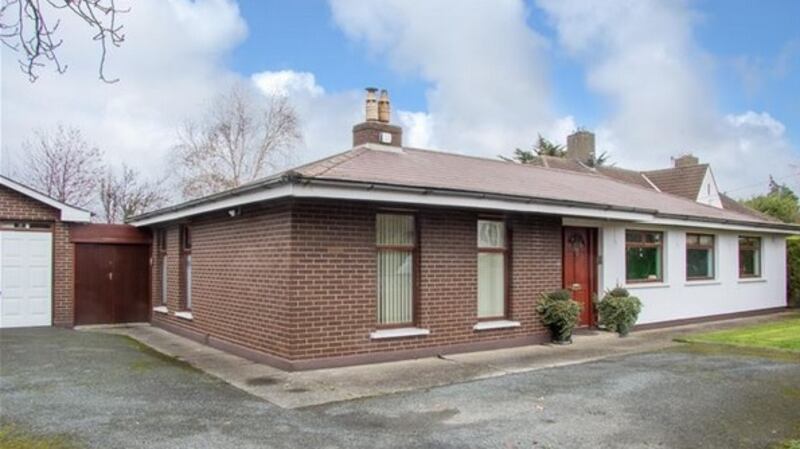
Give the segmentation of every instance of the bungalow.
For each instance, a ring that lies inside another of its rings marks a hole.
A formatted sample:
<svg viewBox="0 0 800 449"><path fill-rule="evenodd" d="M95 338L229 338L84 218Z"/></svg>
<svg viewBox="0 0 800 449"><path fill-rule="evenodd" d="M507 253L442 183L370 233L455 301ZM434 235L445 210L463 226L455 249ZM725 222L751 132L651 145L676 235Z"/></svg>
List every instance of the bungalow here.
<svg viewBox="0 0 800 449"><path fill-rule="evenodd" d="M710 168L690 156L677 159L674 168L649 172L590 166L594 155L594 135L582 130L569 137L566 159L542 157L530 165L402 146L402 129L390 123L388 95L367 91L366 121L353 127L353 149L231 190L134 217L131 224L152 229L152 323L211 345L286 369L310 369L542 342L548 337L533 308L541 293L567 287L584 307L580 325L590 327L598 321L592 300L617 284L630 289L644 301L640 323L652 325L766 312L786 307L785 236L798 231L743 207L720 193Z"/></svg>

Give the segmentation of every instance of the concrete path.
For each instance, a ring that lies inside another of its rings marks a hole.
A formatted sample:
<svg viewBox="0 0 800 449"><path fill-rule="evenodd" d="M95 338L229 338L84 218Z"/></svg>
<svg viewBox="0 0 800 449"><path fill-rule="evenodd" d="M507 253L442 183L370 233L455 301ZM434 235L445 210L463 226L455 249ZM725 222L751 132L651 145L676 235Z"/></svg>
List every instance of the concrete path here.
<svg viewBox="0 0 800 449"><path fill-rule="evenodd" d="M589 362L616 356L654 351L677 345L674 338L690 333L719 329L772 320L791 312L646 331L635 332L625 338L603 331L583 331L574 336L573 345L563 346L550 344L425 358L397 362L300 372L286 372L227 353L148 325L110 328L90 328L85 330L126 335L162 353L185 362L238 388L281 407L291 409L348 400L430 388L549 368Z"/></svg>

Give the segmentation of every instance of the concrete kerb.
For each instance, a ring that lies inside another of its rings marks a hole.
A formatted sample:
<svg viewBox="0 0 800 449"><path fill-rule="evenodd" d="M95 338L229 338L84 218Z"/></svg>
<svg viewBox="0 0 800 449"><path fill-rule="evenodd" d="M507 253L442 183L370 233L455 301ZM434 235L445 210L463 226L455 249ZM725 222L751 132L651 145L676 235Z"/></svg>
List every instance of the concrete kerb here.
<svg viewBox="0 0 800 449"><path fill-rule="evenodd" d="M367 365L296 372L289 372L254 362L196 342L155 327L143 325L84 328L80 330L123 335L132 338L166 355L183 361L244 391L283 408L293 409L349 400L430 388L556 367L585 363L623 355L655 351L682 344L674 341L676 337L695 332L722 329L772 320L793 312L783 312L775 314L680 326L668 328L636 331L624 339L603 331L580 331L575 334L573 344L564 346L547 344L416 359Z"/></svg>

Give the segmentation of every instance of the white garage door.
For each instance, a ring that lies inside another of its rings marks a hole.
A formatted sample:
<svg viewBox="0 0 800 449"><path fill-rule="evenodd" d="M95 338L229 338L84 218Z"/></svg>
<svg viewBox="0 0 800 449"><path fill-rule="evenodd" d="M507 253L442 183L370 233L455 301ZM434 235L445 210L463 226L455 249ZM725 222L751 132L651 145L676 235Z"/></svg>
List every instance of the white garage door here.
<svg viewBox="0 0 800 449"><path fill-rule="evenodd" d="M36 326L51 326L52 292L52 234L48 232L28 232L0 231L0 328Z"/></svg>

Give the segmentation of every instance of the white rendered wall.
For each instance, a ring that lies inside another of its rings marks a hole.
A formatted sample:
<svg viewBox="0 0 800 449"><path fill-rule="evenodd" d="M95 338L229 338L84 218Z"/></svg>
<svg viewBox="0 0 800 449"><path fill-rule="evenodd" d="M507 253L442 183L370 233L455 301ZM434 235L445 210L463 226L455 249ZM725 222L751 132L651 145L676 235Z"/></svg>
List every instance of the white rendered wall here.
<svg viewBox="0 0 800 449"><path fill-rule="evenodd" d="M601 262L599 269L599 285L600 297L605 290L620 285L628 288L632 295L638 296L642 300L643 309L639 320L641 324L786 306L785 238L780 235L741 233L726 231L697 230L697 232L715 235L715 279L711 281L687 281L685 262L685 237L687 229L648 227L607 223L599 226ZM626 284L625 279L625 229L643 229L664 231L664 282L655 284ZM738 279L738 238L739 234L761 237L762 276L757 279Z"/></svg>
<svg viewBox="0 0 800 449"><path fill-rule="evenodd" d="M712 172L710 168L707 168L698 193L696 200L699 203L708 205L719 208L722 208L721 198Z"/></svg>

